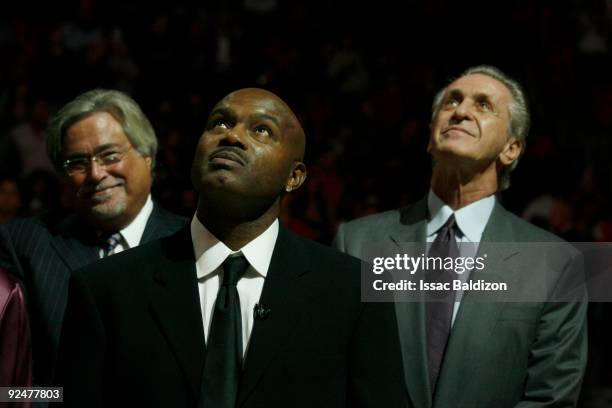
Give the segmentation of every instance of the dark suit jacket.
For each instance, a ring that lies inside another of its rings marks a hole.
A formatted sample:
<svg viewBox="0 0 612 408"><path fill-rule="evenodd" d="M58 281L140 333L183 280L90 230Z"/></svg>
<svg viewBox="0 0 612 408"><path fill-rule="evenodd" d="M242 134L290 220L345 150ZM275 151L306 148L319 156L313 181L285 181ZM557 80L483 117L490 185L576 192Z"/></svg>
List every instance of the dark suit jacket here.
<svg viewBox="0 0 612 408"><path fill-rule="evenodd" d="M499 302L478 303L470 300L472 293L465 292L448 343L435 394L432 398L428 375L424 304L420 302L395 302L405 371L406 385L415 408L435 408L570 407L575 406L585 368L587 353L585 313L587 302L537 302L525 303ZM482 237L479 254L488 253L487 268L482 271L473 270L469 279L497 280L491 278L497 275L521 291L533 291L545 272L549 288L567 287L566 280L580 280L582 257L574 250L553 235L533 226L508 212L497 202ZM340 227L334 245L342 251L358 256L364 255L364 244L385 242L398 247L400 243L425 242L428 216L426 198L413 205L352 221ZM537 242L558 242L571 257L558 259L558 263L551 267L550 259L524 254L526 246L509 243L532 243ZM503 245L490 244L496 242L508 243ZM579 297L585 293L579 289Z"/></svg>
<svg viewBox="0 0 612 408"><path fill-rule="evenodd" d="M299 237L281 226L259 303L271 310L268 318L255 321L248 348L237 399L237 407L318 407L403 407L406 399L393 306L389 303L360 303L359 260ZM63 386L66 406L111 407L117 405L156 407L196 407L200 394L200 383L205 357L205 344L191 235L188 226L175 235L105 259L73 274L58 367L58 384Z"/></svg>
<svg viewBox="0 0 612 408"><path fill-rule="evenodd" d="M68 283L71 272L99 259L98 249L93 232L75 213L59 218L57 214L49 213L39 217L20 219L0 227L0 265L23 282L31 321L33 345L34 371L34 381L39 384L49 384L52 380L63 316L67 298ZM187 219L168 212L154 204L154 208L147 222L141 241L144 243L173 233L186 223Z"/></svg>

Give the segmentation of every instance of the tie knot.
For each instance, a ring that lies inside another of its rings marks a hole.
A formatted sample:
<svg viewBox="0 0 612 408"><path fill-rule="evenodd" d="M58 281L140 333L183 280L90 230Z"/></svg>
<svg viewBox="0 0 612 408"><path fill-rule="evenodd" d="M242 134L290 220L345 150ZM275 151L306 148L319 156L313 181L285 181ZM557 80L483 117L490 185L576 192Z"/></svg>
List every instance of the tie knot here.
<svg viewBox="0 0 612 408"><path fill-rule="evenodd" d="M434 242L444 242L455 241L455 236L460 235L460 231L456 222L454 214L452 214L442 226L438 231L437 236Z"/></svg>
<svg viewBox="0 0 612 408"><path fill-rule="evenodd" d="M441 236L448 236L452 235L454 236L459 231L455 216L456 215L452 214L443 225L440 229L438 234Z"/></svg>
<svg viewBox="0 0 612 408"><path fill-rule="evenodd" d="M113 254L115 249L119 243L120 243L122 238L121 234L118 232L106 237L103 248L104 250L104 256L108 256Z"/></svg>
<svg viewBox="0 0 612 408"><path fill-rule="evenodd" d="M223 285L228 285L235 286L242 275L246 270L249 265L248 260L242 255L237 256L229 256L223 263L223 268L224 272L223 279Z"/></svg>
<svg viewBox="0 0 612 408"><path fill-rule="evenodd" d="M452 214L447 220L445 224L444 223L443 228L452 229L454 229L456 225L456 220L454 214Z"/></svg>

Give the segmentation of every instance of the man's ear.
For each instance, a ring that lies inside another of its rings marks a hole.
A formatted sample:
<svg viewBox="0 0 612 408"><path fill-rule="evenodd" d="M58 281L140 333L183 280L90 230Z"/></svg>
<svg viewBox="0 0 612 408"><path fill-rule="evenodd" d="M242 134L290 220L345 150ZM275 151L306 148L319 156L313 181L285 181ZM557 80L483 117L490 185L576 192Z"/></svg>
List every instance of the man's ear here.
<svg viewBox="0 0 612 408"><path fill-rule="evenodd" d="M519 158L523 150L524 146L524 142L515 138L511 138L505 145L503 150L499 155L499 159L501 163L504 167L509 166Z"/></svg>
<svg viewBox="0 0 612 408"><path fill-rule="evenodd" d="M297 189L302 185L305 180L307 176L307 170L306 165L302 162L296 161L293 165L286 184L285 188L286 192L290 192Z"/></svg>

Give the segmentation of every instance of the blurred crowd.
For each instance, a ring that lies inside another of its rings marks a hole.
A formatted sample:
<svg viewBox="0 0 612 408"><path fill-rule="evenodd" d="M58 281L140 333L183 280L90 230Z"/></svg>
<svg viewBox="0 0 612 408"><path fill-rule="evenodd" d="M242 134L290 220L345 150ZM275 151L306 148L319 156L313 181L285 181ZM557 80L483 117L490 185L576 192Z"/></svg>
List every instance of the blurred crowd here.
<svg viewBox="0 0 612 408"><path fill-rule="evenodd" d="M612 169L609 158L612 126L612 86L610 56L612 24L612 1L512 1L488 16L488 3L481 1L469 6L448 0L418 1L401 6L386 1L361 6L343 2L259 0L225 1L212 5L186 1L155 7L143 1L78 0L53 4L23 0L0 17L0 199L0 222L66 206L64 189L46 156L44 140L47 121L57 108L84 91L97 87L120 89L134 97L152 121L160 142L154 195L166 208L190 216L196 201L188 176L195 144L214 100L238 87L257 86L275 90L294 107L306 129L308 177L305 187L285 200L283 218L293 230L322 242L330 242L339 222L418 200L427 190L431 164L426 152L431 99L450 77L469 66L485 63L500 67L525 85L531 104L533 124L526 153L502 199L509 209L572 241L612 241Z"/></svg>

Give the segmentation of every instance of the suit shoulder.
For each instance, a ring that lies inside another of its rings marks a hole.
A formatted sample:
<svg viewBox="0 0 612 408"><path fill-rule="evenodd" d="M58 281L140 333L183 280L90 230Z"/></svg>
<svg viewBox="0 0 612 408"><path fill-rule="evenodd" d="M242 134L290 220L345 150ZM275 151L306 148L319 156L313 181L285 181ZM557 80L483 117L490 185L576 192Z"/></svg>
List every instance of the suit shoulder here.
<svg viewBox="0 0 612 408"><path fill-rule="evenodd" d="M57 234L58 226L65 221L68 215L64 212L50 212L32 217L18 218L4 225L5 230L9 236L17 245L23 241L31 242L33 240L39 241L43 240L48 236Z"/></svg>
<svg viewBox="0 0 612 408"><path fill-rule="evenodd" d="M538 248L553 248L571 256L574 257L580 254L580 251L574 246L558 236L550 232L538 227L523 219L505 210L506 219L511 226L513 232L512 234L514 242L525 244L528 243L545 243L549 245L543 247L538 245Z"/></svg>
<svg viewBox="0 0 612 408"><path fill-rule="evenodd" d="M552 233L534 225L529 222L506 210L505 213L512 225L518 239L522 242L542 242L561 243L566 241Z"/></svg>
<svg viewBox="0 0 612 408"><path fill-rule="evenodd" d="M332 248L310 240L300 237L308 248L309 252L313 255L312 259L316 261L323 261L340 265L344 264L350 267L359 267L360 263L359 259L353 256L338 251Z"/></svg>
<svg viewBox="0 0 612 408"><path fill-rule="evenodd" d="M4 228L8 231L11 236L15 236L25 232L30 232L34 230L40 231L43 230L49 230L49 225L44 220L39 217L28 217L26 218L19 218L12 221L4 225Z"/></svg>
<svg viewBox="0 0 612 408"><path fill-rule="evenodd" d="M400 224L401 216L403 209L395 209L384 212L366 216L352 220L344 224L343 226L345 234L360 233L360 234L369 233L377 234L379 231L384 230L386 226Z"/></svg>
<svg viewBox="0 0 612 408"><path fill-rule="evenodd" d="M157 219L165 224L170 228L175 229L179 229L185 225L189 222L188 218L171 212L163 208L156 203L155 204L155 209L156 207L155 215Z"/></svg>
<svg viewBox="0 0 612 408"><path fill-rule="evenodd" d="M189 220L185 217L170 212L162 208L156 203L154 203L154 209L150 216L142 238L141 243L147 242L153 240L168 236L176 232L188 224Z"/></svg>
<svg viewBox="0 0 612 408"><path fill-rule="evenodd" d="M80 275L89 283L99 285L104 285L109 282L112 285L118 284L119 282L129 280L130 277L148 272L144 266L150 264L155 257L161 252L161 240L154 240L130 249L96 261L81 268L73 273Z"/></svg>

